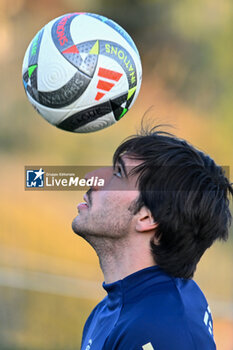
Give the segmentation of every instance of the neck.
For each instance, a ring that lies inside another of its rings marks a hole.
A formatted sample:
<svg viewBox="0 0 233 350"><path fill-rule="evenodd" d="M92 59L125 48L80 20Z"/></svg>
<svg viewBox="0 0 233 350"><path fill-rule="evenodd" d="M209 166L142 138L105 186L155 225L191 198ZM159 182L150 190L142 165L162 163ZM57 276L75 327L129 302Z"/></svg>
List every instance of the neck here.
<svg viewBox="0 0 233 350"><path fill-rule="evenodd" d="M149 242L145 245L145 239L137 241L130 242L129 238L120 240L112 239L101 239L97 239L95 242L91 242L94 249L95 249L100 261L100 266L104 275L105 284L112 283L119 280L124 278L129 275L142 269L156 265L151 254Z"/></svg>

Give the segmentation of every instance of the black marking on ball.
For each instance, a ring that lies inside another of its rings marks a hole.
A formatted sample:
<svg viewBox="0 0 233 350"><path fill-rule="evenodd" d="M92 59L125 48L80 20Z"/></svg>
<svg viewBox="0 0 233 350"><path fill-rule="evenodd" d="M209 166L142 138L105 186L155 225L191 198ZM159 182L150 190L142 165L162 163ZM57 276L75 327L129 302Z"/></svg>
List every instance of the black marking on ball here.
<svg viewBox="0 0 233 350"><path fill-rule="evenodd" d="M83 93L85 91L91 80L90 78L78 71L77 71L73 77L64 86L57 90L49 92L38 91L38 95L36 96L32 89L28 86L28 91L32 98L33 98L39 103L47 107L54 108L61 108L69 105L78 99Z"/></svg>
<svg viewBox="0 0 233 350"><path fill-rule="evenodd" d="M118 122L120 116L122 113L124 109L124 108L121 107L122 104L127 101L128 92L116 98L110 100L111 105L112 109L115 118Z"/></svg>
<svg viewBox="0 0 233 350"><path fill-rule="evenodd" d="M109 113L113 111L112 110L111 103L108 101L103 103L96 106L93 106L89 108L76 113L66 119L56 126L59 128L68 131L73 131L80 127L85 125Z"/></svg>
<svg viewBox="0 0 233 350"><path fill-rule="evenodd" d="M135 91L132 95L127 101L125 109L126 107L128 110L132 102L135 95L136 89Z"/></svg>
<svg viewBox="0 0 233 350"><path fill-rule="evenodd" d="M30 79L31 85L32 88L37 90L38 86L37 85L37 74L38 68L37 66L31 75Z"/></svg>
<svg viewBox="0 0 233 350"><path fill-rule="evenodd" d="M23 80L27 83L29 79L29 76L28 71L27 69L23 75Z"/></svg>

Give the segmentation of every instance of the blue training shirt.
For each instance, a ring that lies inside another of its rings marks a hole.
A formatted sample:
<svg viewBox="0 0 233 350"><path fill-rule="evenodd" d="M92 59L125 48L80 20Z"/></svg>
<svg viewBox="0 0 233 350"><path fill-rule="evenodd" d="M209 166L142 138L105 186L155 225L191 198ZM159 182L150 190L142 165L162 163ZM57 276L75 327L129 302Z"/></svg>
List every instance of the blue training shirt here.
<svg viewBox="0 0 233 350"><path fill-rule="evenodd" d="M94 309L87 320L84 329L81 350L216 350L215 342L213 338L212 317L206 300L201 290L193 280L189 280L178 278L174 278L166 274L162 269L157 266L153 266L139 271L130 275L123 279L110 284L103 283L103 287L106 291L107 295Z"/></svg>

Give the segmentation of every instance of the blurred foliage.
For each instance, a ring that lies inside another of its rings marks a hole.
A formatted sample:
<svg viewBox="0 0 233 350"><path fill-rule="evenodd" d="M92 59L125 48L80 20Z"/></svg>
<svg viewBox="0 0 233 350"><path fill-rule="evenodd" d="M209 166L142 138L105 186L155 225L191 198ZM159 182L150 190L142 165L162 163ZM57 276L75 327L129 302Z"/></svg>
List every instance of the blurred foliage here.
<svg viewBox="0 0 233 350"><path fill-rule="evenodd" d="M175 90L177 97L187 102L193 107L203 110L207 110L229 122L233 126L232 112L233 108L232 94L233 90L233 81L230 76L233 69L233 44L232 40L233 26L233 3L229 0L203 0L189 1L185 0L173 1L154 0L140 1L121 0L117 1L101 0L102 12L119 23L131 33L137 44L142 57L144 72L152 73L155 80L158 76L166 82L167 88Z"/></svg>
<svg viewBox="0 0 233 350"><path fill-rule="evenodd" d="M86 318L88 317L89 308L93 308L97 302L81 299L40 293L14 289L10 288L0 288L0 296L2 303L0 316L2 320L5 313L4 322L1 327L0 332L0 346L1 350L65 350L78 349L81 343L82 328Z"/></svg>

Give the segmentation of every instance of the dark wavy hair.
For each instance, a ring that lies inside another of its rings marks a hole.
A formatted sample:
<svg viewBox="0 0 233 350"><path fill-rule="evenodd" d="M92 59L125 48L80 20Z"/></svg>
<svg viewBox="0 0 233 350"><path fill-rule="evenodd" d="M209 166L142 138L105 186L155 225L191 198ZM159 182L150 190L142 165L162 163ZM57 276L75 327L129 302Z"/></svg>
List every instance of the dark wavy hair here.
<svg viewBox="0 0 233 350"><path fill-rule="evenodd" d="M155 220L158 224L155 235L160 243L156 244L154 239L151 240L151 251L155 261L162 269L172 276L184 278L192 278L196 269L196 265L207 248L211 246L215 240L227 240L229 227L231 222L231 216L229 208L229 196L233 194L233 189L221 167L217 165L209 156L198 150L184 140L180 139L169 133L162 131L156 127L149 130L142 129L140 133L129 138L118 147L113 157L114 166L121 156L126 153L128 157L143 161L130 172L138 174L138 186L140 194L134 208L134 214L143 206L149 208Z"/></svg>

